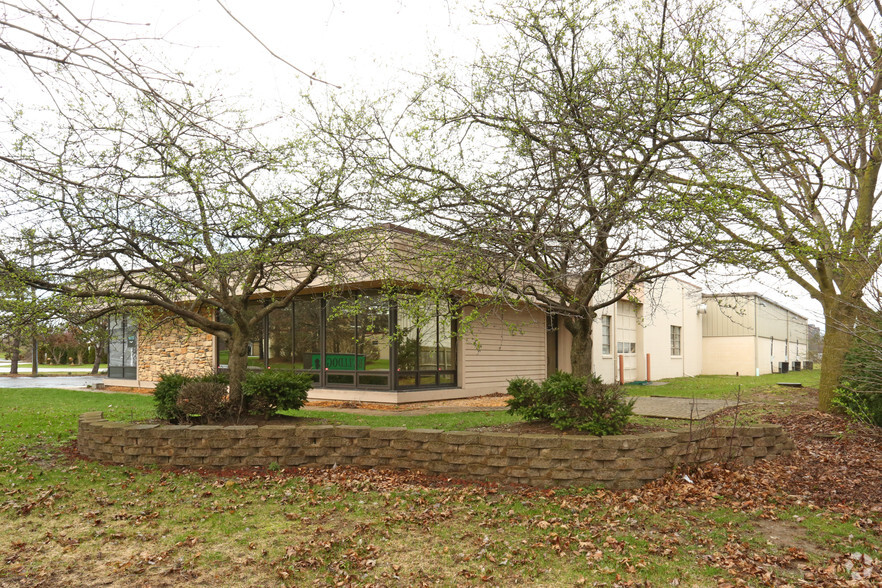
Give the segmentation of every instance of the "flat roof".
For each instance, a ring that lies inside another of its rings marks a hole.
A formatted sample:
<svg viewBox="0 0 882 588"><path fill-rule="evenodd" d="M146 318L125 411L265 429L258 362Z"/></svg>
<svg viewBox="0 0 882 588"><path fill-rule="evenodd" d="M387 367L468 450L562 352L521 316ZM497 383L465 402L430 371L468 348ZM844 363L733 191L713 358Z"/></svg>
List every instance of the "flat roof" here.
<svg viewBox="0 0 882 588"><path fill-rule="evenodd" d="M808 323L808 317L800 314L779 303L772 300L756 292L728 292L726 293L713 293L709 294L703 293L701 298L722 298L726 297L739 298L756 298L760 299L786 311L791 314L803 319Z"/></svg>

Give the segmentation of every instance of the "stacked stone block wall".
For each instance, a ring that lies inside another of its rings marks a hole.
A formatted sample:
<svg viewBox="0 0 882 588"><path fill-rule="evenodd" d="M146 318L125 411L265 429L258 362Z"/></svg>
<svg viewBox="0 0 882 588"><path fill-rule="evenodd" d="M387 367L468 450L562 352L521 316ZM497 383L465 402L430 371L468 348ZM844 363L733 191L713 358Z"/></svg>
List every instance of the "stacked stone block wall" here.
<svg viewBox="0 0 882 588"><path fill-rule="evenodd" d="M213 468L265 466L297 467L343 465L371 468L414 470L454 478L542 486L603 486L614 489L636 487L661 477L680 464L736 460L749 464L755 460L789 453L794 445L777 425L601 437L465 432L447 432L439 430L348 426L289 426L285 425L237 426L129 424L106 421L98 411L80 416L78 444L80 454L100 461L129 465L158 465Z"/></svg>
<svg viewBox="0 0 882 588"><path fill-rule="evenodd" d="M138 355L138 380L157 382L162 374L177 373L187 376L200 376L212 372L214 368L214 337L200 330L186 326L181 320L174 319L150 329L142 328L139 332Z"/></svg>

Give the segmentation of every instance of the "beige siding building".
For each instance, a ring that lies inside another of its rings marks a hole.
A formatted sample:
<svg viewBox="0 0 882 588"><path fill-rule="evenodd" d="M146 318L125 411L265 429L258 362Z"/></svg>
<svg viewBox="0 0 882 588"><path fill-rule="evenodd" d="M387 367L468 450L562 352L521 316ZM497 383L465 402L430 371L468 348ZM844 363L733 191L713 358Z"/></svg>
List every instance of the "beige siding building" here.
<svg viewBox="0 0 882 588"><path fill-rule="evenodd" d="M631 382L697 375L701 373L703 349L701 341L703 306L700 288L678 279L668 278L643 287L628 300L621 300L599 311L593 328L593 371L607 382ZM562 326L558 331L557 366L564 371L570 371L571 334Z"/></svg>
<svg viewBox="0 0 882 588"><path fill-rule="evenodd" d="M807 358L808 340L808 326L807 319L755 293L732 293L704 296L707 311L703 328L703 360L702 373L726 375L757 375L802 369Z"/></svg>

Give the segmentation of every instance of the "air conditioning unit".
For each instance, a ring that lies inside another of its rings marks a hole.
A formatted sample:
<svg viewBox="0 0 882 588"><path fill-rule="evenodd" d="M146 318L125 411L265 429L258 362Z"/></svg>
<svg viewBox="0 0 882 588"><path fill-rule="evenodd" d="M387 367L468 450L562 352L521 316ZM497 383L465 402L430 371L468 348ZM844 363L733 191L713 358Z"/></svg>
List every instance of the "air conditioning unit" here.
<svg viewBox="0 0 882 588"><path fill-rule="evenodd" d="M784 374L789 372L789 362L780 362L779 365L779 373Z"/></svg>
<svg viewBox="0 0 882 588"><path fill-rule="evenodd" d="M797 361L795 361L794 363L793 361L792 371L796 372L801 371L801 366L802 366L801 362Z"/></svg>

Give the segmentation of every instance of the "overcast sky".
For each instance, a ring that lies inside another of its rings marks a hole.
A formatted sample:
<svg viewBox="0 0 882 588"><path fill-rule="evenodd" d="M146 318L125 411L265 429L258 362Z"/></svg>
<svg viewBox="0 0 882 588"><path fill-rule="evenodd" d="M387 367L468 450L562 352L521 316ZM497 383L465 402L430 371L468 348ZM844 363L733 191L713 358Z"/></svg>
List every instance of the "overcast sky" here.
<svg viewBox="0 0 882 588"><path fill-rule="evenodd" d="M433 53L469 63L478 55L477 45L494 46L494 30L474 25L468 8L478 0L224 0L224 6L269 48L264 48L214 0L98 0L86 1L76 0L68 4L76 14L128 24L101 23L101 30L117 30L121 36L163 39L150 45L155 58L201 84L222 89L225 95L240 95L272 108L294 108L300 94L308 91L317 96L326 91L372 96L401 90L410 72L422 72L431 66ZM794 285L781 279L744 280L713 285L714 291L755 291L808 317L812 323L822 324L820 306ZM272 56L269 49L291 64L343 89L338 91L310 80ZM9 96L10 83L0 83L0 97Z"/></svg>

